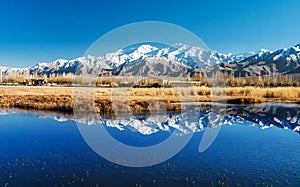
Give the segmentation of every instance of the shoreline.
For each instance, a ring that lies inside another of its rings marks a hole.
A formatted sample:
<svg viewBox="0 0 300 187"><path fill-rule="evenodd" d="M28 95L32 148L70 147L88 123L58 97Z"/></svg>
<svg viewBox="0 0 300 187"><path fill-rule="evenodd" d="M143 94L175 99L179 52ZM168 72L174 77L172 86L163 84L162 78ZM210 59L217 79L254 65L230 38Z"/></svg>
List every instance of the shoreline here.
<svg viewBox="0 0 300 187"><path fill-rule="evenodd" d="M254 104L266 102L279 102L300 104L300 87L283 87L269 88L247 87L210 88L206 87L183 87L181 88L95 88L94 92L95 106L93 110L100 114L115 115L128 112L133 113L146 113L150 111L159 111L163 110L172 111L179 111L183 109L182 103L191 103L195 102L212 103L245 104ZM0 86L0 108L14 108L40 110L67 112L73 112L73 89L86 89L78 87L46 87L18 86ZM76 103L77 108L81 103Z"/></svg>

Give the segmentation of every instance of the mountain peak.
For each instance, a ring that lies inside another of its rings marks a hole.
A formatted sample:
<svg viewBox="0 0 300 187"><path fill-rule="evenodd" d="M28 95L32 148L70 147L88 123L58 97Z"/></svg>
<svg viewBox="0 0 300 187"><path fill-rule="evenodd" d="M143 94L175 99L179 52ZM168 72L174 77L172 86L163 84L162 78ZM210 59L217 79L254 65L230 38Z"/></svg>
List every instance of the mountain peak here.
<svg viewBox="0 0 300 187"><path fill-rule="evenodd" d="M70 72L74 73L80 70L79 74L88 72L96 74L103 69L116 69L124 68L128 70L126 72L133 69L137 75L147 72L145 68L150 69L153 73L162 71L158 68L164 66L163 70L160 75L174 71L179 73L178 69L213 68L219 64L228 63L233 72L244 71L243 63L250 63L251 67L256 67L257 72L265 72L265 74L269 74L269 64L281 63L276 65L279 73L287 73L293 70L293 73L298 73L300 64L300 44L298 44L293 47L272 51L265 49L261 49L256 53L245 53L234 55L231 53L225 54L215 51L207 50L197 46L190 46L182 43L178 43L174 46L170 46L165 44L150 42L144 42L129 46L107 54L103 56L82 56L72 60L60 59L47 63L48 62L41 62L30 68L28 68L32 74L47 75L54 73L60 74L64 72L66 73ZM15 71L15 68L0 67L4 73L8 71ZM238 63L242 63L240 69L234 69ZM18 71L25 71L25 68L18 68ZM132 67L135 66L142 68L142 70ZM148 67L141 67L142 64ZM253 71L252 69L248 70L248 72Z"/></svg>
<svg viewBox="0 0 300 187"><path fill-rule="evenodd" d="M192 46L182 43L176 43L175 46L177 48L188 48Z"/></svg>
<svg viewBox="0 0 300 187"><path fill-rule="evenodd" d="M266 53L271 52L273 51L263 48L262 48L258 51L261 52Z"/></svg>
<svg viewBox="0 0 300 187"><path fill-rule="evenodd" d="M149 56L147 54L152 52L158 50L158 48L154 46L146 44L140 46L130 54L129 53L129 57L130 57L135 60L142 58L142 60L145 56Z"/></svg>
<svg viewBox="0 0 300 187"><path fill-rule="evenodd" d="M300 43L298 44L293 47L292 47L295 51L299 52L300 50Z"/></svg>

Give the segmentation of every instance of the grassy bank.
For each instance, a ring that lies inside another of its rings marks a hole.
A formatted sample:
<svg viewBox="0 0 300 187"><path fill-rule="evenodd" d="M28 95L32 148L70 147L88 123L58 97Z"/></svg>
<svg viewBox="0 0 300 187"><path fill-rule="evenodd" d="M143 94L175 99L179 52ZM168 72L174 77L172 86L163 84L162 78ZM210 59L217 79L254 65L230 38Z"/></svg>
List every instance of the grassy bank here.
<svg viewBox="0 0 300 187"><path fill-rule="evenodd" d="M300 87L294 87L263 88L255 87L240 87L218 88L198 87L190 88L182 87L180 88L97 88L95 90L95 110L99 113L111 114L114 112L131 112L135 113L148 111L151 110L161 110L161 102L165 103L163 106L170 111L174 111L183 109L179 102L216 102L239 103L250 104L264 102L289 102L300 103ZM73 111L73 87L30 87L22 86L14 87L2 86L0 89L0 107L9 107L26 108L42 110L46 110ZM84 93L85 88L79 88ZM158 102L153 102L153 100L160 101Z"/></svg>

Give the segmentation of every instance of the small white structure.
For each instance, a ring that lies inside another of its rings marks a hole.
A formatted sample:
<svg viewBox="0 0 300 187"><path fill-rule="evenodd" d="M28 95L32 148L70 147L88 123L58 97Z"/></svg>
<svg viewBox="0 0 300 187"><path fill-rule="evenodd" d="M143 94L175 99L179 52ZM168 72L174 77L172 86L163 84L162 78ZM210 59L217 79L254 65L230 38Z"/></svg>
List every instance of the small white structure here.
<svg viewBox="0 0 300 187"><path fill-rule="evenodd" d="M112 76L113 69L101 69L100 74L99 72L99 77L107 77Z"/></svg>

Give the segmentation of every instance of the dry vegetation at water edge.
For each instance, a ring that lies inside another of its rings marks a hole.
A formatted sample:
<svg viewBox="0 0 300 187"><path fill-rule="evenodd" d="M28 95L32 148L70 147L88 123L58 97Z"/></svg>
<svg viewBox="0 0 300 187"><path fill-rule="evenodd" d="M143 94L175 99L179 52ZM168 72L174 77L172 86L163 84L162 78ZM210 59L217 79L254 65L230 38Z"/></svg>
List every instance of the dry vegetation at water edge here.
<svg viewBox="0 0 300 187"><path fill-rule="evenodd" d="M243 87L221 88L197 87L163 88L95 88L95 110L99 113L112 114L116 109L120 112L131 112L136 113L149 111L149 103L154 100L159 100L166 104L167 110L174 111L181 110L182 106L178 103L183 102L216 102L239 103L244 103L246 104L264 102L291 102L300 103L300 87L294 87L263 88L255 87ZM0 107L11 107L26 108L42 110L49 110L72 111L73 109L72 99L73 89L72 87L39 87L17 86L2 86L0 89ZM160 106L155 104L151 110L160 110ZM86 88L82 88L83 92Z"/></svg>

